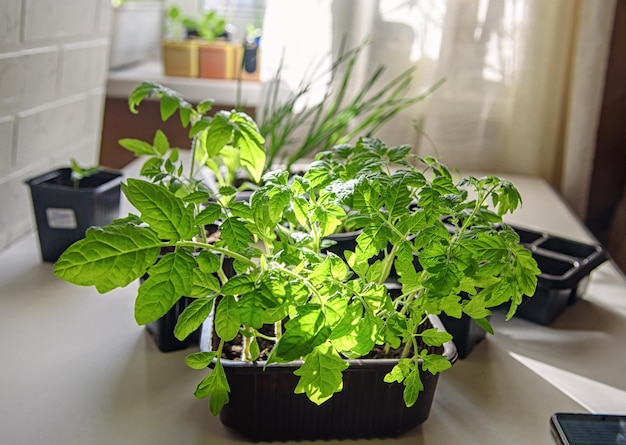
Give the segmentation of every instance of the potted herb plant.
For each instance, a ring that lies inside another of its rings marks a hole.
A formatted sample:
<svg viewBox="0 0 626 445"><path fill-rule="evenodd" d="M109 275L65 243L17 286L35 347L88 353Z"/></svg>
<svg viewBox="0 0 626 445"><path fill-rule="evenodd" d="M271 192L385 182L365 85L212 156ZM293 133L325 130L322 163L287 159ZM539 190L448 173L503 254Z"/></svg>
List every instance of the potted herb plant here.
<svg viewBox="0 0 626 445"><path fill-rule="evenodd" d="M223 79L233 79L235 74L237 46L230 42L226 20L214 11L209 11L198 18L184 16L178 6L172 5L168 10L167 16L169 25L169 38L163 42L163 54L164 70L166 75Z"/></svg>
<svg viewBox="0 0 626 445"><path fill-rule="evenodd" d="M89 227L107 225L119 216L119 212L121 172L103 169L98 166L90 167L82 167L74 159L69 166L51 170L26 181L31 193L32 203L37 227L42 259L46 262L54 262L69 245L82 238Z"/></svg>
<svg viewBox="0 0 626 445"><path fill-rule="evenodd" d="M520 205L520 195L510 182L494 177L454 179L446 167L431 158L415 159L406 147L386 147L380 140L362 139L375 149L366 167L356 171L349 163L333 165L319 159L304 177L280 169L267 173L248 201L235 201L236 189L226 186L210 192L196 180L178 179L185 168L173 167L170 183L130 178L122 186L123 193L138 211L105 227L89 229L85 238L68 248L55 265L56 276L78 285L95 286L100 293L125 286L147 273L149 277L140 285L135 304L135 318L140 325L160 319L183 295L194 299L178 319L175 334L181 341L203 325L203 345L211 346L186 358L191 368L212 369L196 388L196 397L208 397L212 414L221 413L222 422L254 440L396 436L427 420L439 372L449 368L456 357L450 335L442 330L436 314L443 313L458 317L466 313L488 329L489 308L510 302L510 317L524 296L533 294L539 271L529 251L519 244L518 234L501 222L501 216ZM263 144L258 129L251 120L232 114L225 127L221 120L194 119L192 130L197 139L216 140L233 145L239 138L253 144ZM323 240L340 224L347 208L358 210L366 220L354 250L344 252L345 260L323 250ZM184 122L193 114L184 101L162 101L160 106L172 115L177 109ZM265 160L261 155L249 158L251 171L262 171ZM450 234L441 219L445 216L461 222L458 230ZM219 237L210 240L205 229L209 223L219 226ZM396 270L399 285L392 289L386 285L392 269ZM226 358L227 352L241 351L237 361ZM360 398L366 394L383 397L372 402ZM189 184L189 188L171 187L171 183ZM171 250L156 261L165 246ZM134 96L145 97L152 89ZM232 261L225 270L225 257ZM375 376L376 386L367 377Z"/></svg>

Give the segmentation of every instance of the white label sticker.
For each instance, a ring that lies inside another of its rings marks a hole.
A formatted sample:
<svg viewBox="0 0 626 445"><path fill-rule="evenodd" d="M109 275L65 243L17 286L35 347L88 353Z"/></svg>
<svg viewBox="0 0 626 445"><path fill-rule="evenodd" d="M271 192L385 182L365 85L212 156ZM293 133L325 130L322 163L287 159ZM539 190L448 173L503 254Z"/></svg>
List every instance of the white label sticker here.
<svg viewBox="0 0 626 445"><path fill-rule="evenodd" d="M58 229L73 229L77 228L77 225L75 213L73 209L61 208L46 208L46 215L49 228Z"/></svg>

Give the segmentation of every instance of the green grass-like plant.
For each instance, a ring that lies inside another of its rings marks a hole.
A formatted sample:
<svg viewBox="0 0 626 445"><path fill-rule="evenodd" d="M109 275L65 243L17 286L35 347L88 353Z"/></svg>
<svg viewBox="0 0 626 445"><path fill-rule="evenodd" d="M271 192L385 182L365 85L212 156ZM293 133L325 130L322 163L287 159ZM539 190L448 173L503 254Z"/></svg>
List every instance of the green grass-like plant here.
<svg viewBox="0 0 626 445"><path fill-rule="evenodd" d="M378 66L363 82L356 92L351 92L355 66L370 42L366 42L349 50L341 50L338 56L333 60L329 69L320 73L315 69L286 100L280 100L282 65L269 84L259 125L261 133L266 140L267 156L266 171L278 164L284 165L286 170L291 171L295 163L338 144L352 142L361 136L375 136L376 132L399 113L426 98L443 84L444 78L417 96L410 96L410 91L416 68L411 67L390 80L384 81L385 65ZM323 96L314 104L302 108L300 104L310 100L311 91L320 85L320 79L325 79Z"/></svg>

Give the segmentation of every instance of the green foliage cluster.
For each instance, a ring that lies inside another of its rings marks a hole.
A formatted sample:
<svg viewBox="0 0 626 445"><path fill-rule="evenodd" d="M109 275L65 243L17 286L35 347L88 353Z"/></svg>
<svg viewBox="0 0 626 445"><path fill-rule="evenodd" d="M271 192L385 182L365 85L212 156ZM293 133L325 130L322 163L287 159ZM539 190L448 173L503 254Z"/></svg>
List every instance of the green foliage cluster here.
<svg viewBox="0 0 626 445"><path fill-rule="evenodd" d="M218 15L216 11L208 11L199 18L185 16L177 5L171 5L167 11L167 17L170 29L176 40L182 40L186 37L190 31L194 31L203 39L208 42L212 42L225 33L227 24L226 19Z"/></svg>
<svg viewBox="0 0 626 445"><path fill-rule="evenodd" d="M489 309L511 301L510 317L525 294L533 295L539 270L529 251L520 246L517 234L502 222L502 216L520 206L521 197L511 182L491 176L456 180L447 168L434 159L413 157L408 146L388 147L379 140L361 137L355 145L338 145L320 154L303 177L280 169L265 174L248 201L236 200L236 190L227 184L212 192L186 173L160 131L152 144L125 140L122 145L148 158L142 170L149 180L129 178L121 188L137 212L106 226L90 228L85 238L71 246L53 266L58 277L78 285L93 286L102 293L127 285L147 273L149 277L140 285L135 304L135 320L141 325L160 319L183 295L195 299L178 320L174 335L184 340L212 315L218 346L215 351L194 353L186 359L191 368L204 369L211 363L214 369L198 384L196 397L209 397L210 410L216 415L228 401L229 387L221 356L225 344L240 335L244 340L243 359L254 362L266 353L265 364L303 360L296 373L300 378L295 390L320 405L342 389L342 371L348 366L346 359L364 357L375 347L404 348L402 357L384 381L404 383L406 405L414 404L422 388L420 370L436 374L451 366L445 357L420 345L440 346L452 337L434 328L420 329L430 314L469 315L490 331ZM204 115L208 104L192 107L173 92L153 84L144 84L130 97L131 110L147 96L157 95L165 119L177 112L194 137L194 159L214 160L224 155L224 147L233 148L253 177L262 170L265 159L259 152L263 141L253 121L237 111L210 118ZM326 238L336 230L349 210L358 213L364 222L354 251L343 252L346 260L323 249ZM402 294L392 299L385 285L392 277L392 269L398 274ZM204 228L211 223L220 227L219 240L208 240ZM275 347L262 352L258 339L273 340ZM274 325L273 335L261 330L266 325ZM224 267L227 257L232 263L233 274ZM170 251L157 260L165 247Z"/></svg>

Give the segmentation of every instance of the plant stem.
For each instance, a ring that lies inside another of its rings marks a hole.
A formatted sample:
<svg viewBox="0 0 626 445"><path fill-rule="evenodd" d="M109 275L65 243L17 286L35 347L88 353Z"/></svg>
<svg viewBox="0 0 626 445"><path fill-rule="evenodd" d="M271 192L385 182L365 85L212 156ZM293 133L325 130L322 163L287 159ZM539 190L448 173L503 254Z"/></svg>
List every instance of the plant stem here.
<svg viewBox="0 0 626 445"><path fill-rule="evenodd" d="M164 244L164 246L171 246L176 247L181 246L192 247L196 247L219 253L240 261L253 267L257 264L250 259L238 253L232 251L228 249L217 247L215 245L196 241L178 241L172 244L168 243Z"/></svg>
<svg viewBox="0 0 626 445"><path fill-rule="evenodd" d="M276 342L282 337L282 322L280 321L278 321L274 323L275 338Z"/></svg>

